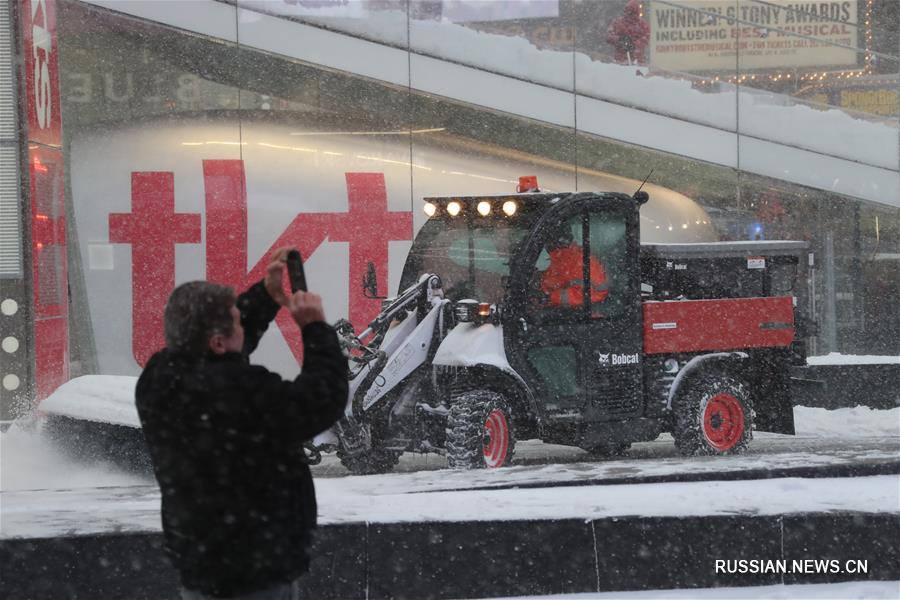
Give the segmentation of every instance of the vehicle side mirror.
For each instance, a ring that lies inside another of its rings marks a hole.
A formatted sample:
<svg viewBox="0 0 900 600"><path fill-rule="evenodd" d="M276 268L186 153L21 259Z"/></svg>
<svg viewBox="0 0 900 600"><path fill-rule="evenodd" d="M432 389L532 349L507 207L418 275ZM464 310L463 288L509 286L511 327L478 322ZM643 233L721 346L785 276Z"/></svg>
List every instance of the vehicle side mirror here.
<svg viewBox="0 0 900 600"><path fill-rule="evenodd" d="M373 299L378 299L382 298L378 295L376 270L373 262L369 261L367 264L367 270L363 280L363 295L368 298Z"/></svg>

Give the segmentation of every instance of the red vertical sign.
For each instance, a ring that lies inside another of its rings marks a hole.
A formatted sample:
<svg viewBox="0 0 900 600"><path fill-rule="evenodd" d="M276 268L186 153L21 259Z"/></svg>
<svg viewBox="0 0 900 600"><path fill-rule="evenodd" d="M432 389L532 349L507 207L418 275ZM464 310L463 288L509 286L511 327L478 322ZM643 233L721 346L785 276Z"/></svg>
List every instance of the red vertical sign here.
<svg viewBox="0 0 900 600"><path fill-rule="evenodd" d="M22 0L20 9L24 62L28 127L28 141L59 148L61 142L61 117L60 104L55 0Z"/></svg>
<svg viewBox="0 0 900 600"><path fill-rule="evenodd" d="M30 183L34 337L35 383L38 400L42 399L69 378L68 301L67 263L65 227L63 160L61 149L61 123L55 1L51 0L23 0L20 6L20 24L23 44L25 92L24 106L27 114L28 164Z"/></svg>

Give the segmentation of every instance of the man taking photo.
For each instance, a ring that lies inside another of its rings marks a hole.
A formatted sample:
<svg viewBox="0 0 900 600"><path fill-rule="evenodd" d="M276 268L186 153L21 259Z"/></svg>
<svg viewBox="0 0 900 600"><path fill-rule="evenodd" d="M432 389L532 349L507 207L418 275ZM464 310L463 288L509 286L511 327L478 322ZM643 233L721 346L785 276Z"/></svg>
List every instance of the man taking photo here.
<svg viewBox="0 0 900 600"><path fill-rule="evenodd" d="M307 549L316 519L316 502L312 479L302 444L340 419L347 401L347 364L333 329L326 324L320 296L302 291L286 296L282 284L287 248L276 251L264 279L236 298L231 288L200 281L182 284L173 291L164 310L166 347L151 357L136 385L136 404L162 499L162 522L167 551L181 578L183 598L289 599L297 596L296 579L308 569ZM301 374L291 382L247 360L281 307L286 308L303 332L304 362Z"/></svg>

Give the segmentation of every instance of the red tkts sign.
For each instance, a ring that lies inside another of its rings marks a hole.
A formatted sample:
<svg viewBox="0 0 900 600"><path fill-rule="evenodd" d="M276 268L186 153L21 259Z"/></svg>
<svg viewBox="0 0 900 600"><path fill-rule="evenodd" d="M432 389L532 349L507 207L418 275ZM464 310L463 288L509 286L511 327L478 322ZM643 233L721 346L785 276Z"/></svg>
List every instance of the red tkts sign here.
<svg viewBox="0 0 900 600"><path fill-rule="evenodd" d="M69 338L67 293L68 287L63 158L61 148L61 123L55 2L51 0L23 0L19 8L25 88L24 109L27 115L27 163L30 182L28 198L31 218L31 268L33 301L34 381L37 398L43 399L69 378Z"/></svg>
<svg viewBox="0 0 900 600"><path fill-rule="evenodd" d="M58 54L56 46L56 16L55 3L51 0L23 0L20 7L24 62L24 73L26 82L29 141L55 146L59 146L61 142L61 124L58 73Z"/></svg>
<svg viewBox="0 0 900 600"><path fill-rule="evenodd" d="M412 213L389 211L383 173L346 173L349 211L336 213L305 213L297 215L256 264L247 271L248 234L246 185L242 160L205 160L203 164L206 224L206 275L208 280L232 286L239 293L263 277L272 251L281 246L294 246L308 259L324 240L349 242L350 252L349 287L350 293L349 318L357 327L364 326L378 313L379 301L366 299L356 291L365 274L367 261L374 261L380 281L387 281L388 242L412 239ZM165 303L175 284L175 244L201 243L201 214L174 212L174 178L172 172L133 172L131 182L132 212L109 214L109 239L111 243L124 243L132 245L132 346L135 359L142 367L152 354L164 345L163 314ZM299 331L286 312L281 310L276 321L298 362L303 354Z"/></svg>

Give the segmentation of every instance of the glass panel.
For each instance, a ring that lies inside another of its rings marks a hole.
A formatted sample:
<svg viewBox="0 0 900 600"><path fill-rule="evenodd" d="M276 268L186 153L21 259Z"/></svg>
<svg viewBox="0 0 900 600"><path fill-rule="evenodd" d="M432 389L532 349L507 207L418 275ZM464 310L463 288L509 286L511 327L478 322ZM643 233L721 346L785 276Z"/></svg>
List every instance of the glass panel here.
<svg viewBox="0 0 900 600"><path fill-rule="evenodd" d="M73 357L86 372L135 376L149 356L163 345L162 309L175 283L207 277L204 255L202 218L208 182L203 173L206 161L239 159L241 139L236 120L230 111L239 105L237 54L234 43L187 35L175 29L79 3L59 2L60 79L63 126L72 214L69 282L72 295ZM213 5L216 11L231 11L234 24L233 6Z"/></svg>
<svg viewBox="0 0 900 600"><path fill-rule="evenodd" d="M585 288L583 246L583 217L579 213L560 225L556 231L548 232L547 241L536 262L535 267L539 281L539 288L544 295L542 308L575 310L582 308Z"/></svg>
<svg viewBox="0 0 900 600"><path fill-rule="evenodd" d="M900 297L900 210L869 206L862 206L859 217L859 228L861 239L861 260L860 287L863 327L856 334L855 352L862 354L889 355L900 355L900 311L896 300Z"/></svg>
<svg viewBox="0 0 900 600"><path fill-rule="evenodd" d="M896 307L887 307L883 301L897 277L891 249L897 242L900 152L897 143L898 109L898 59L896 26L900 4L865 0L809 4L740 0L748 47L742 55L738 74L740 154L743 173L741 193L757 237L764 239L809 239L817 262L811 278L811 300L819 334L810 347L812 355L833 352L860 354L897 353L897 344L885 332L897 331Z"/></svg>
<svg viewBox="0 0 900 600"><path fill-rule="evenodd" d="M678 41L688 22L703 15L700 5L689 2L640 2L612 0L605 2L576 3L579 14L577 21L575 76L577 111L578 190L611 191L633 194L645 179L644 189L652 200L641 208L641 241L646 242L705 242L729 237L728 223L740 206L737 192L736 111L733 90L720 82L735 71L735 59L718 58L711 64L672 63L670 59L681 55L688 42ZM704 84L706 73L714 84Z"/></svg>
<svg viewBox="0 0 900 600"><path fill-rule="evenodd" d="M408 73L405 2L356 2L333 6L246 1L239 2L238 42L241 67L240 121L242 166L246 173L246 265L231 264L231 278L245 285L260 277L271 251L286 244L298 248L304 258L309 288L323 295L330 320L347 317L361 331L379 311L380 300L363 297L361 285L369 261L374 263L381 294L395 295L412 232L411 203L411 137L420 133L411 131L408 113ZM292 323L285 321L282 337L276 333L263 340L259 358L285 373L296 373L302 345ZM392 45L377 45L334 32L362 33ZM325 56L321 52L325 48L341 49ZM280 336L293 352L286 352Z"/></svg>
<svg viewBox="0 0 900 600"><path fill-rule="evenodd" d="M544 347L531 348L528 352L528 360L549 393L553 402L558 402L562 399L576 397L579 392L577 377L577 357L576 348L569 346L548 346Z"/></svg>
<svg viewBox="0 0 900 600"><path fill-rule="evenodd" d="M410 71L412 128L420 132L412 138L413 175L413 196L416 202L430 196L506 194L516 192L520 176L537 176L539 188L545 191L571 191L575 189L574 148L572 129L574 123L571 19L562 3L550 2L432 2L413 0L410 5ZM416 206L417 226L424 221L424 216Z"/></svg>
<svg viewBox="0 0 900 600"><path fill-rule="evenodd" d="M419 232L408 258L401 285L404 289L414 283L424 273L434 273L441 276L445 296L453 301L465 298L476 299L481 302L497 303L503 300L505 289L505 278L509 273L509 263L534 220L534 214L524 210L513 218L505 218L498 215L494 206L494 217L478 217L461 214L457 217L435 218L428 221ZM464 210L470 212L476 208L469 203Z"/></svg>
<svg viewBox="0 0 900 600"><path fill-rule="evenodd" d="M893 46L882 45L891 36L875 27L875 9L896 20L896 8L865 0L808 4L740 0L740 31L743 38L739 73L733 78L739 92L739 123L741 168L749 172L769 176L821 190L881 203L898 196L897 171L900 160L897 142L897 95L898 55L895 33ZM891 20L878 20L886 26Z"/></svg>
<svg viewBox="0 0 900 600"><path fill-rule="evenodd" d="M479 0L459 2L434 2L430 0L412 0L410 6L410 49L420 55L468 66L484 73L499 73L524 82L539 83L554 89L568 91L572 89L572 54L575 38L575 23L578 16L578 3L549 1L525 2L498 2L490 0ZM471 92L486 92L497 103L512 100L510 89L499 86ZM548 112L556 112L560 107L543 107ZM485 83L497 78L483 77ZM458 74L467 70L457 69Z"/></svg>
<svg viewBox="0 0 900 600"><path fill-rule="evenodd" d="M270 37L284 35L285 41L291 44L290 25L277 25L273 19L303 24L309 26L295 31L303 31L300 37L314 36L319 40L327 39L329 31L341 32L357 37L385 43L402 48L407 46L407 0L328 0L322 1L236 0L241 13L241 22L265 32Z"/></svg>
<svg viewBox="0 0 900 600"><path fill-rule="evenodd" d="M736 72L736 56L725 23L715 17L736 0L718 0L699 2L693 0L665 1L610 0L606 2L575 3L578 12L576 40L575 88L579 95L577 113L579 131L678 154L730 167L736 166L736 143L731 133L736 129L736 109L733 87L723 83ZM696 36L713 32L727 39L698 45ZM716 46L715 50L697 48L712 45Z"/></svg>
<svg viewBox="0 0 900 600"><path fill-rule="evenodd" d="M634 291L629 284L633 277L631 270L631 263L628 259L628 246L626 238L626 225L621 215L591 212L589 221L590 241L590 262L591 314L593 318L618 316L633 304Z"/></svg>

